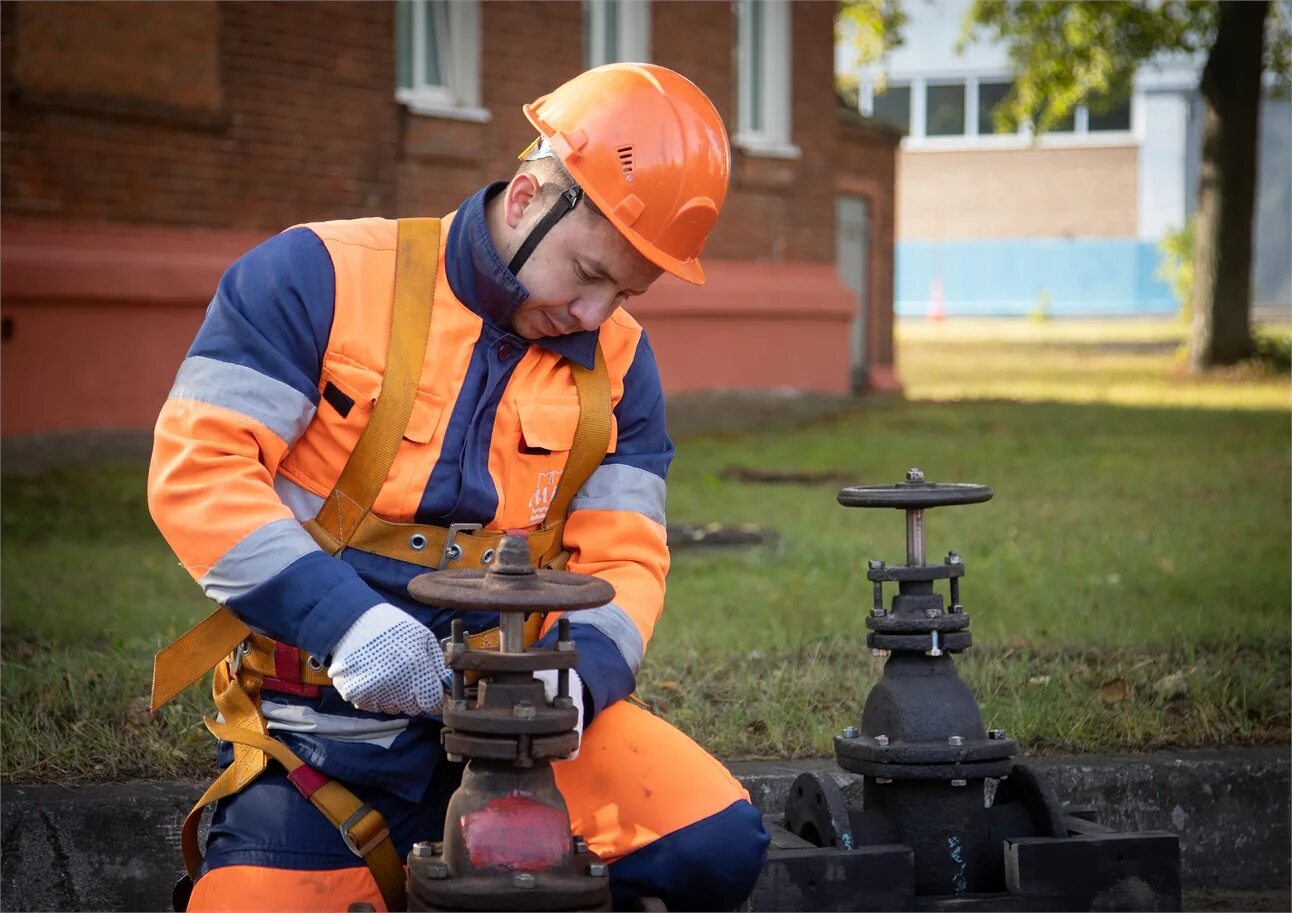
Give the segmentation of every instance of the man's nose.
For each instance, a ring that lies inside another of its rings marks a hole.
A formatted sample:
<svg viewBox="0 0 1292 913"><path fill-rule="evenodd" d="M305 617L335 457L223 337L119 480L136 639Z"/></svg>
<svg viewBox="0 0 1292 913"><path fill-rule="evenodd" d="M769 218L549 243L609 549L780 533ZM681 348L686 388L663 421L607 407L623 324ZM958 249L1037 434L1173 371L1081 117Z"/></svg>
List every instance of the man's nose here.
<svg viewBox="0 0 1292 913"><path fill-rule="evenodd" d="M604 299L594 296L581 298L570 306L569 313L583 330L595 330L604 322L613 308L613 298L608 297Z"/></svg>

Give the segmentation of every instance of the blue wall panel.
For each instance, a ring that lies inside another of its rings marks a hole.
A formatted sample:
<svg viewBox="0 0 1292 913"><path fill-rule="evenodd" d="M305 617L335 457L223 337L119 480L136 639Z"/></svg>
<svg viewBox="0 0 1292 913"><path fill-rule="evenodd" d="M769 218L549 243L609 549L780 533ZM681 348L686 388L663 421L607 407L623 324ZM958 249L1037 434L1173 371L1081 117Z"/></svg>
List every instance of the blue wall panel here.
<svg viewBox="0 0 1292 913"><path fill-rule="evenodd" d="M1148 314L1175 313L1179 308L1168 286L1155 276L1162 256L1154 243L1128 239L1029 239L943 242L913 241L896 245L896 310L900 316L923 316L930 312L934 282L941 281L943 311L948 315L1024 315L1043 309L1053 316Z"/></svg>

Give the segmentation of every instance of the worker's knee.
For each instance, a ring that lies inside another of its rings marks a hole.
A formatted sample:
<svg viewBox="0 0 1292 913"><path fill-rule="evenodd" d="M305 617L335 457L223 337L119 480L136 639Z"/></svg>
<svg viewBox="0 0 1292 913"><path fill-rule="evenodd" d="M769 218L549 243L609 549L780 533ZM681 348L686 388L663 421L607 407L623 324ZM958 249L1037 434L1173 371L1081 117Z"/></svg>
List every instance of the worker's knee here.
<svg viewBox="0 0 1292 913"><path fill-rule="evenodd" d="M672 910L734 910L748 898L763 867L769 837L763 826L761 813L748 802L741 799L718 813L667 835L616 861L610 866L611 882L616 908L621 908L635 897L657 896Z"/></svg>

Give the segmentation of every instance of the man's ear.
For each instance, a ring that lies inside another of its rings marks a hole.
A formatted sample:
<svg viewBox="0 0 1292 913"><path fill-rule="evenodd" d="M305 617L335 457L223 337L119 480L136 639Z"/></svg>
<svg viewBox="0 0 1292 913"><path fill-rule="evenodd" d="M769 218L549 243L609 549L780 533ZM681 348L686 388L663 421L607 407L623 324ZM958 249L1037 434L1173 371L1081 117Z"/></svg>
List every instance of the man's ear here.
<svg viewBox="0 0 1292 913"><path fill-rule="evenodd" d="M518 227L531 207L537 205L541 189L540 181L531 173L523 172L515 175L505 190L504 209L504 218L509 228L514 229Z"/></svg>

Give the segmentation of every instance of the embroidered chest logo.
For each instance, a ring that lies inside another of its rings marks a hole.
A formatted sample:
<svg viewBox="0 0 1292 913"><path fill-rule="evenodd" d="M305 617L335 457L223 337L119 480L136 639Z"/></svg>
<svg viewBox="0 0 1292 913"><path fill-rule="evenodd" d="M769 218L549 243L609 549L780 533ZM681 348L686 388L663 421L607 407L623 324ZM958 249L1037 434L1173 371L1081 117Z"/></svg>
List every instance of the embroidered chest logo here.
<svg viewBox="0 0 1292 913"><path fill-rule="evenodd" d="M529 522L533 523L542 521L546 518L563 470L554 470L552 471L538 473L536 487L528 502L528 506L530 511Z"/></svg>

